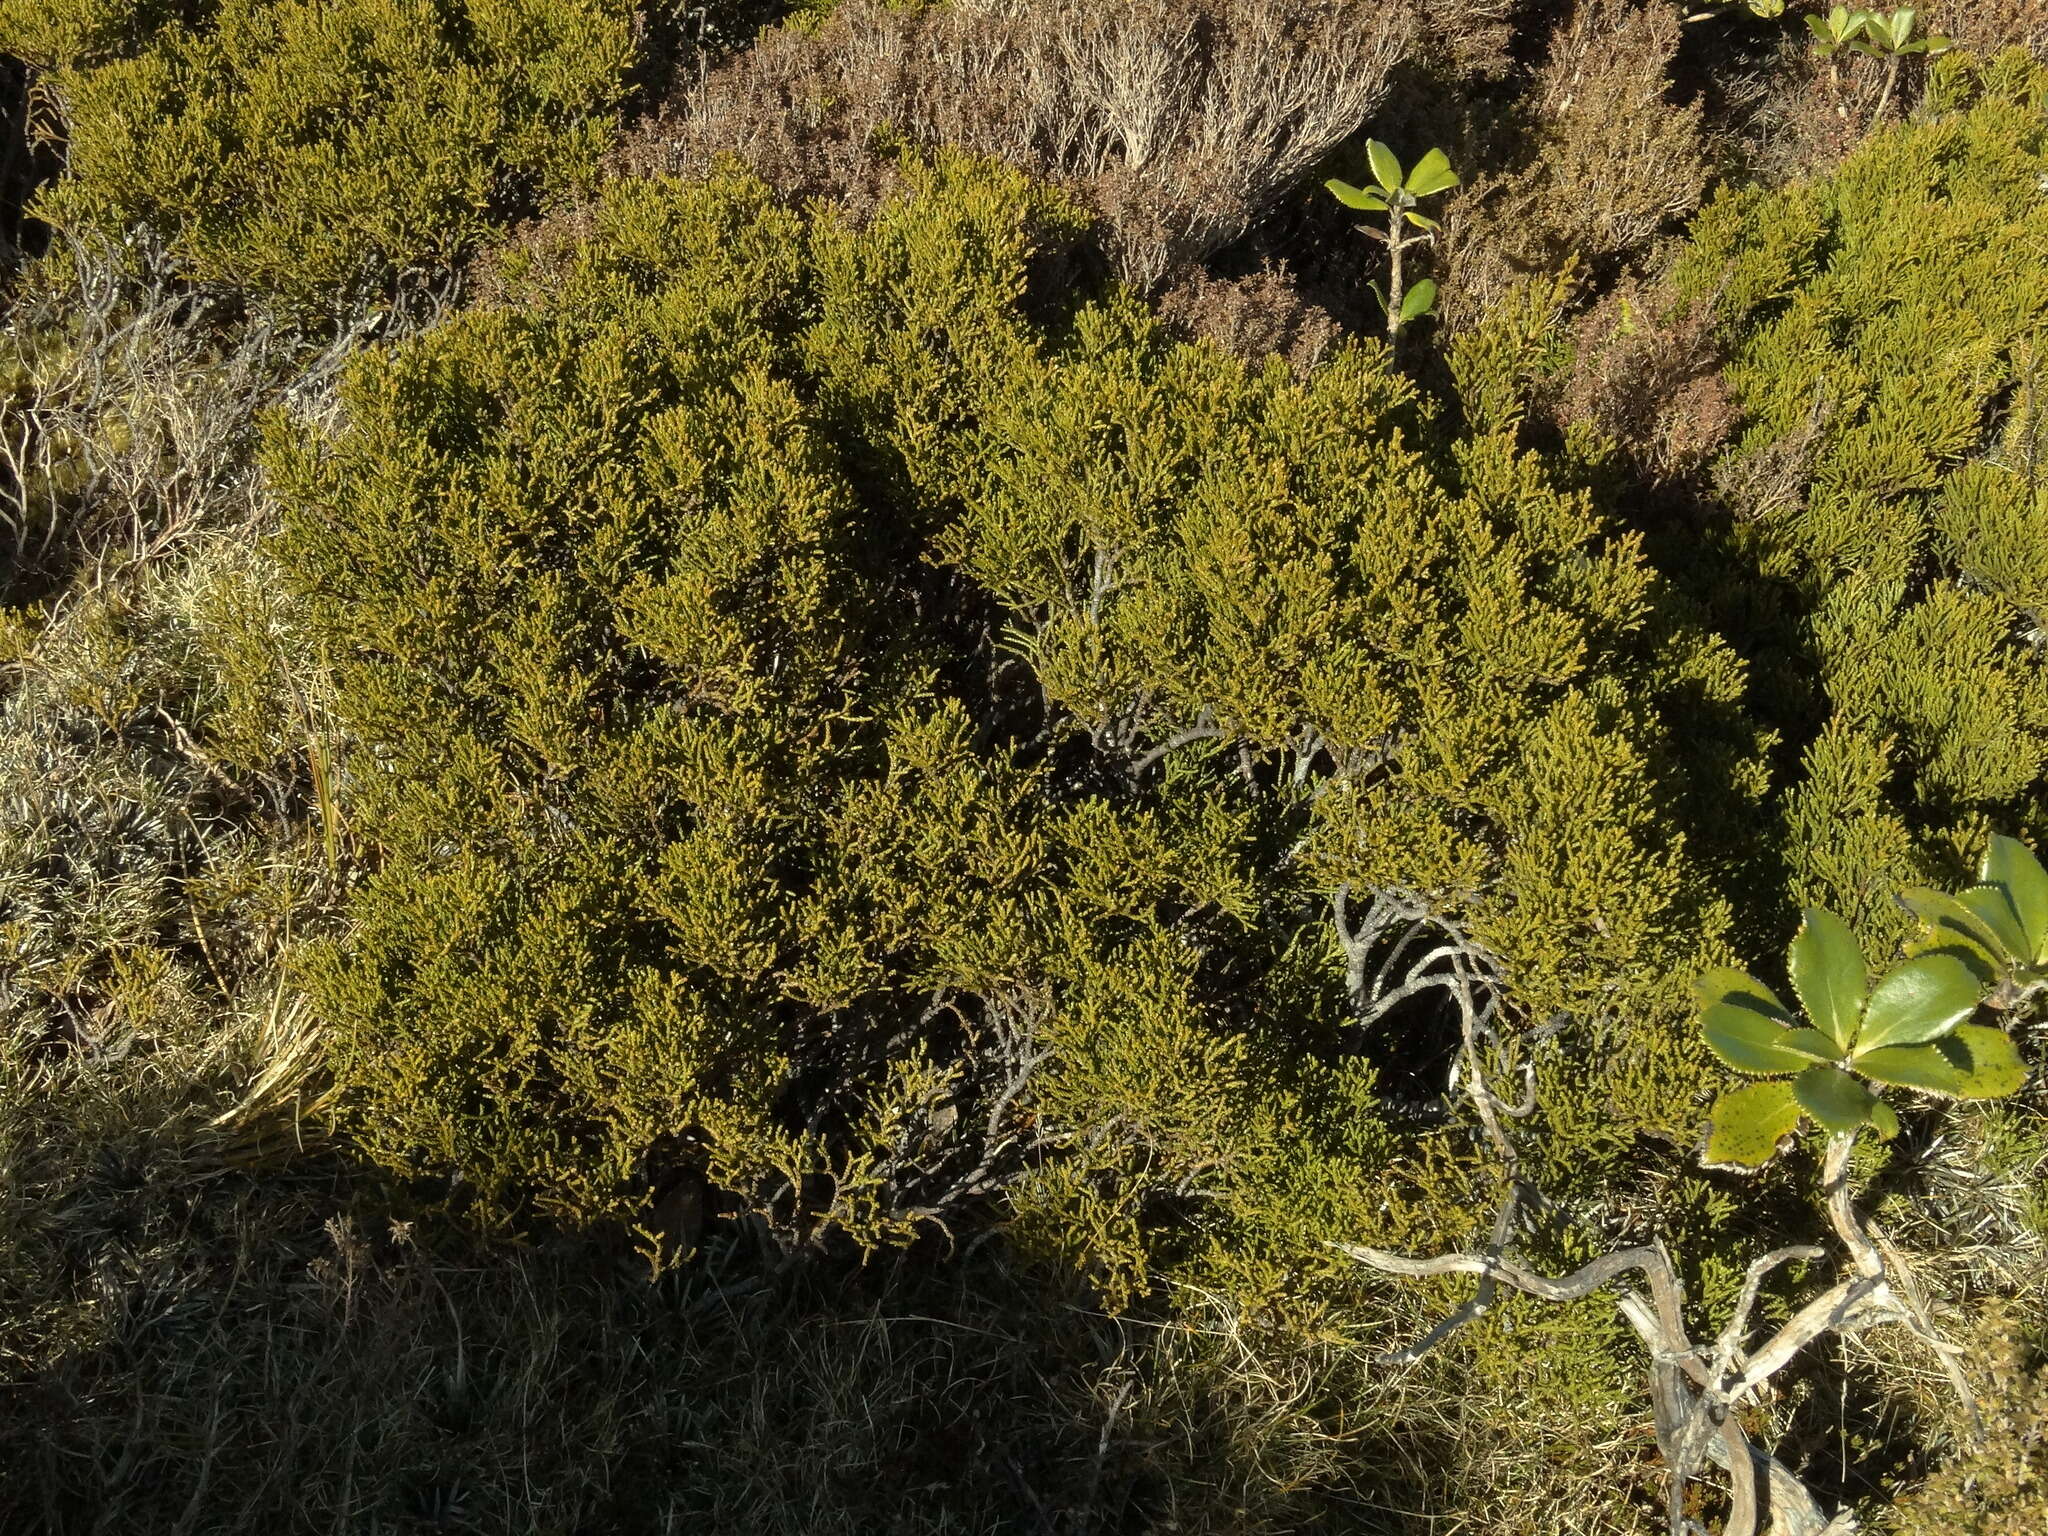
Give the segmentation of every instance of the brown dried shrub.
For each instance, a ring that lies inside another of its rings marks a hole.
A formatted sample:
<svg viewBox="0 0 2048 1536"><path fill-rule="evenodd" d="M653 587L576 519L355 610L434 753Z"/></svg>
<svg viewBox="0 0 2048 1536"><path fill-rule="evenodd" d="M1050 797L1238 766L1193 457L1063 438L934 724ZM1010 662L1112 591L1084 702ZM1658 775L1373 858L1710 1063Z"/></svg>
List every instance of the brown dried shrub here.
<svg viewBox="0 0 2048 1536"><path fill-rule="evenodd" d="M1929 8L1928 31L1945 36L1960 47L1988 58L2009 47L2024 47L2039 58L2048 59L2048 0L1940 0Z"/></svg>
<svg viewBox="0 0 2048 1536"><path fill-rule="evenodd" d="M1876 124L1881 106L1887 121L1906 115L1922 95L1929 59L1925 56L1907 56L1889 99L1886 92L1887 65L1883 60L1846 51L1829 58L1820 57L1804 30L1787 34L1768 66L1757 78L1760 89L1740 132L1747 179L1775 185L1827 173L1842 162ZM1993 8L2015 13L2028 8L2048 8L2048 0L1994 0ZM1931 28L1916 27L1916 36L1946 32L1939 23ZM1995 30L1973 24L1968 30L1987 36ZM1951 7L1951 18L1964 8Z"/></svg>
<svg viewBox="0 0 2048 1536"><path fill-rule="evenodd" d="M1632 274L1574 322L1572 366L1559 382L1552 410L1565 425L1589 425L1613 439L1641 471L1660 479L1679 479L1699 469L1724 441L1739 417L1721 376L1712 305L1677 301L1664 289Z"/></svg>
<svg viewBox="0 0 2048 1536"><path fill-rule="evenodd" d="M1491 78L1506 74L1512 66L1510 51L1517 13L1528 10L1527 0L1416 0L1421 23L1423 56L1439 74Z"/></svg>
<svg viewBox="0 0 2048 1536"><path fill-rule="evenodd" d="M740 59L675 96L621 151L629 171L700 173L728 153L783 191L830 197L858 215L887 194L896 146L945 144L993 155L1075 189L1100 215L1116 274L1150 291L1230 242L1373 115L1393 69L1420 46L1428 16L1431 49L1452 60L1482 59L1498 41L1506 0L1008 0L958 0L944 7L903 9L875 0L849 0L819 27L771 31Z"/></svg>
<svg viewBox="0 0 2048 1536"><path fill-rule="evenodd" d="M1168 327L1183 337L1210 341L1228 353L1254 361L1276 355L1285 359L1299 376L1314 367L1342 334L1342 327L1328 311L1304 298L1286 266L1269 264L1246 276L1228 280L1197 270L1168 289L1158 301L1157 312Z"/></svg>
<svg viewBox="0 0 2048 1536"><path fill-rule="evenodd" d="M1473 323L1525 275L1635 256L1700 204L1708 175L1698 103L1675 107L1667 99L1670 67L1684 24L1677 8L1638 0L1582 0L1561 27L1523 105L1522 154L1501 174L1477 176L1446 211L1442 261L1445 323L1454 327Z"/></svg>

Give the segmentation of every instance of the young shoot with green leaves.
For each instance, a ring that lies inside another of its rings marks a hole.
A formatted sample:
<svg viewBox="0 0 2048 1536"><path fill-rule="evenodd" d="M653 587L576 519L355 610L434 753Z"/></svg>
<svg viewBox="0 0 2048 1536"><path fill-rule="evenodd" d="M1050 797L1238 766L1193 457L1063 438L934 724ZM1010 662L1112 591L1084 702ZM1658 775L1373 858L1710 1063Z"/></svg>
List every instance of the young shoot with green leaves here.
<svg viewBox="0 0 2048 1536"><path fill-rule="evenodd" d="M1939 54L1950 49L1949 39L1937 35L1915 39L1912 35L1918 12L1910 6L1887 12L1858 9L1837 5L1825 17L1812 13L1805 18L1819 54L1830 61L1830 82L1839 90L1839 56L1846 51L1884 60L1885 70L1882 89L1871 120L1873 124L1883 119L1894 95L1902 61L1909 56Z"/></svg>
<svg viewBox="0 0 2048 1536"><path fill-rule="evenodd" d="M1786 0L1741 0L1741 6L1758 19L1770 20L1780 17L1786 8ZM1719 10L1700 10L1687 15L1684 20L1689 24L1712 19L1736 8L1735 0L1714 0L1723 7Z"/></svg>
<svg viewBox="0 0 2048 1536"><path fill-rule="evenodd" d="M1332 177L1324 185L1343 205L1363 212L1387 214L1387 228L1383 231L1365 223L1360 230L1388 247L1390 267L1387 286L1383 291L1377 281L1371 285L1386 310L1389 342L1397 342L1403 325L1433 312L1438 285L1429 277L1404 287L1404 255L1410 246L1431 243L1440 227L1436 221L1416 211L1419 200L1459 186L1459 180L1442 149L1431 149L1407 172L1389 147L1376 139L1367 143L1368 162L1376 186L1362 188Z"/></svg>
<svg viewBox="0 0 2048 1536"><path fill-rule="evenodd" d="M1806 16L1807 27L1814 34L1816 51L1824 58L1835 59L1861 34L1871 14L1863 10L1837 5L1824 17L1816 13Z"/></svg>
<svg viewBox="0 0 2048 1536"><path fill-rule="evenodd" d="M1873 124L1883 120L1894 94L1903 58L1915 55L1932 55L1947 51L1951 45L1946 37L1930 36L1914 39L1912 33L1917 13L1912 7L1905 7L1887 13L1874 11L1866 14L1861 36L1851 41L1850 46L1858 52L1885 61L1884 85L1872 119Z"/></svg>

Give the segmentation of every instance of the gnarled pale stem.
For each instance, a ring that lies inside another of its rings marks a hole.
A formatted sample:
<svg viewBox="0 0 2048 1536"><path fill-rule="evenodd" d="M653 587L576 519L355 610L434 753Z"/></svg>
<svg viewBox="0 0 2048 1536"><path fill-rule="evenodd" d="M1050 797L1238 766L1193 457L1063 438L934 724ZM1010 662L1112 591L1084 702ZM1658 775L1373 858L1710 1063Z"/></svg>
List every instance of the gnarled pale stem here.
<svg viewBox="0 0 2048 1536"><path fill-rule="evenodd" d="M1684 1512L1686 1488L1706 1462L1718 1463L1729 1476L1730 1507L1723 1536L1755 1536L1765 1520L1774 1536L1847 1536L1854 1519L1847 1511L1829 1520L1798 1476L1748 1440L1737 1414L1805 1349L1830 1333L1850 1333L1889 1322L1903 1323L1934 1347L1973 1423L1976 1407L1950 1347L1936 1334L1910 1272L1876 1227L1856 1210L1848 1176L1855 1135L1831 1136L1824 1156L1823 1189L1830 1224L1844 1251L1844 1272L1750 1352L1747 1348L1752 1316L1766 1278L1787 1263L1823 1259L1824 1248L1789 1244L1751 1262L1731 1312L1708 1352L1693 1343L1685 1327L1683 1284L1661 1244L1618 1250L1552 1279L1506 1256L1524 1194L1531 1194L1502 1116L1521 1116L1530 1106L1504 1104L1488 1085L1482 1050L1494 1040L1491 1022L1499 987L1486 957L1451 925L1436 924L1447 937L1410 968L1404 981L1389 989L1384 965L1377 983L1366 986L1366 956L1396 913L1415 925L1395 948L1398 957L1425 921L1391 902L1353 929L1341 895L1336 914L1357 1002L1366 1021L1382 1016L1382 1006L1432 986L1444 988L1460 1010L1461 1048L1457 1073L1479 1117L1482 1133L1503 1162L1504 1188L1487 1251L1416 1259L1361 1245L1331 1243L1336 1250L1381 1272L1415 1278L1469 1273L1479 1280L1474 1296L1410 1344L1381 1356L1379 1364L1399 1367L1417 1362L1463 1326L1488 1314L1501 1284L1552 1303L1581 1300L1636 1273L1648 1294L1623 1286L1616 1297L1620 1312L1650 1352L1652 1404L1666 1469L1669 1536L1692 1536L1700 1529Z"/></svg>

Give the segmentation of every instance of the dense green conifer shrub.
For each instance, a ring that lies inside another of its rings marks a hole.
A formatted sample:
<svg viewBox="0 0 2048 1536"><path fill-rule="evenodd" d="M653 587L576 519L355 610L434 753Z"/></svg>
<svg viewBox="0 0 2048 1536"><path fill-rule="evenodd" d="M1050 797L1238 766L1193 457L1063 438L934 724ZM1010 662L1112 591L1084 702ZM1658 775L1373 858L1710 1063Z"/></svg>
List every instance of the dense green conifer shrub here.
<svg viewBox="0 0 2048 1536"><path fill-rule="evenodd" d="M344 677L345 715L364 744L353 774L355 812L380 854L352 943L323 966L320 991L342 1032L337 1059L368 1147L397 1162L463 1175L493 1201L532 1193L578 1217L631 1209L655 1182L698 1173L797 1224L817 1199L869 1241L888 1236L916 1200L874 1170L908 1178L941 1115L968 1126L973 1105L952 1103L961 1052L984 1033L1029 1030L1014 902L1039 861L1026 773L972 751L967 713L940 680L946 648L915 622L915 545L902 508L861 492L831 421L804 387L799 332L810 284L802 221L745 183L626 190L605 206L592 247L538 281L532 303L467 317L358 374L346 398L353 429L329 449L280 447L275 467L298 511L291 548ZM960 991L990 1002L968 1019L947 1004Z"/></svg>
<svg viewBox="0 0 2048 1536"><path fill-rule="evenodd" d="M657 1222L668 1192L709 1184L714 1209L760 1216L784 1236L904 1242L1002 1196L1020 1244L1074 1264L1116 1305L1171 1282L1296 1328L1373 1329L1416 1301L1352 1273L1326 1240L1466 1241L1490 1176L1441 1100L1451 1024L1429 1005L1358 1027L1391 987L1371 977L1426 905L1514 979L1504 1070L1542 1080L1546 1178L1594 1202L1645 1133L1690 1139L1701 1056L1685 1027L1687 975L1718 954L1725 913L1689 828L1760 790L1752 741L1698 722L1737 703L1742 671L1727 648L1660 615L1657 579L1587 491L1519 446L1519 385L1541 362L1552 295L1504 308L1457 352L1458 401L1428 400L1372 345L1348 349L1304 379L1173 341L1128 297L1056 304L1038 278L1077 229L1073 211L1010 173L942 159L857 230L739 180L618 186L577 242L516 257L505 300L358 366L337 436L278 436L270 467L293 510L286 558L307 590L355 744L340 796L372 857L350 935L311 967L353 1136L390 1167L458 1182L485 1214ZM1623 1340L1604 1319L1557 1323L1548 1357L1475 1331L1488 1387L1580 1412ZM1533 1451L1499 1478L1593 1484L1595 1464ZM1521 1032L1570 1013L1574 1029L1523 1044Z"/></svg>
<svg viewBox="0 0 2048 1536"><path fill-rule="evenodd" d="M1731 190L1703 213L1677 275L1681 292L1718 303L1733 356L1723 379L1743 421L1712 473L1734 512L1723 624L1757 656L1759 697L1805 756L1786 802L1785 856L1796 896L1834 904L1871 937L1889 943L1906 924L1890 897L1902 886L1953 881L1988 817L1998 827L2040 829L2048 754L2048 683L2039 648L2042 499L2037 484L2039 332L2048 301L2040 235L2047 227L2048 124L2039 107L2048 81L2020 54L1986 64L1938 60L1929 111L1920 120L1876 133L1834 174L1777 191Z"/></svg>
<svg viewBox="0 0 2048 1536"><path fill-rule="evenodd" d="M198 7L143 0L6 0L0 7L0 49L34 64L63 108L68 174L36 200L35 214L67 232L118 239L144 225L169 244L186 274L319 309L339 290L439 274L466 254L490 225L589 179L612 130L631 55L629 0L339 0L208 0Z"/></svg>
<svg viewBox="0 0 2048 1536"><path fill-rule="evenodd" d="M2035 468L2043 81L2025 61L1938 63L1925 111L1817 180L1724 195L1665 290L1649 243L1696 202L1729 103L1668 104L1699 63L1671 11L1620 0L1565 11L1517 109L1485 262L1443 266L1447 322L1409 355L1332 339L1342 301L1253 264L1301 246L1215 251L1352 129L1406 130L1411 11L1454 53L1505 5L878 3L711 69L760 20L833 5L654 3L636 34L624 0L0 0L0 34L67 117L71 173L38 206L77 240L28 280L0 364L7 575L40 606L0 621L0 1506L33 1507L7 1469L33 1464L53 1507L251 1529L280 1510L539 1530L696 1517L736 1529L996 1529L1002 1524L1277 1531L1455 1517L1499 1533L1632 1529L1656 1470L1639 1339L1613 1310L1512 1297L1411 1359L1469 1280L1388 1281L1332 1248L1513 1253L1552 1274L1625 1246L1666 1244L1689 1310L1733 1314L1758 1240L1812 1234L1808 1148L1743 1181L1699 1163L1715 1069L1690 1019L1690 978L1780 952L1784 886L1848 914L1863 954L1893 954L1908 886L1957 881L1993 829L2040 838L2048 720ZM1985 1111L1904 1097L1854 1171L1934 1313L2039 1275L2039 1092ZM1826 1503L1899 1479L1942 1422L1899 1348L1862 1338L1848 1363L1810 1351L1743 1409ZM1209 328L1255 356L1312 316L1290 368L1180 341L1136 293L1088 286L1103 219L1127 277L1212 255L1193 291L1294 308ZM470 308L403 340L404 298L559 192L574 204L495 255ZM674 106L640 137L711 179L593 182L629 73ZM1610 293L1573 373L1562 336L1572 254ZM1984 1475L2035 1479L2027 1381ZM487 1264L441 1220L545 1238ZM87 292L88 268L135 229L132 280ZM1923 1524L1982 1504L1967 1471L1929 1495ZM2001 1091L2039 1054L2039 1029L2015 1013ZM959 1408L957 1456L925 1446L934 1402ZM1767 1284L1757 1316L1794 1310L1807 1274ZM954 1479L941 1498L902 1500L899 1474ZM1335 58L1350 94L1294 90ZM371 335L331 413L323 380ZM249 413L278 397L260 468ZM870 1292L813 1303L859 1264ZM1915 1426L1855 1438L1860 1412Z"/></svg>

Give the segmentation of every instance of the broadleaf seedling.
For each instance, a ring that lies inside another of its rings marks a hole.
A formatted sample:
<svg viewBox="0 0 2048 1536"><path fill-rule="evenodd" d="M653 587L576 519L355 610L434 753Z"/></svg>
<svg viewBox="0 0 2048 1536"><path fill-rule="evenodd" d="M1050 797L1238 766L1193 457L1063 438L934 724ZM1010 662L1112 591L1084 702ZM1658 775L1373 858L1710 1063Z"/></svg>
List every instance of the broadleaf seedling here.
<svg viewBox="0 0 2048 1536"><path fill-rule="evenodd" d="M2020 1089L2028 1073L2010 1037L1999 1027L1971 1022L1982 1007L2009 1008L2048 982L2048 873L2029 849L2011 838L1993 836L1977 882L1959 895L1915 889L1900 899L1923 925L1898 962L1876 976L1849 927L1827 908L1809 907L1786 955L1797 1013L1756 977L1727 967L1707 971L1696 984L1699 1023L1708 1048L1735 1073L1763 1080L1722 1093L1710 1114L1705 1160L1710 1166L1759 1167L1808 1119L1835 1137L1869 1129L1887 1138L1898 1131L1898 1117L1883 1095L1891 1087L1955 1099L1999 1099Z"/></svg>
<svg viewBox="0 0 2048 1536"><path fill-rule="evenodd" d="M1372 284L1386 311L1388 340L1397 343L1403 326L1434 311L1438 285L1427 277L1409 286L1404 285L1404 255L1411 246L1432 243L1440 229L1439 223L1415 210L1420 200L1459 186L1459 178L1442 149L1432 149L1405 171L1397 155L1382 141L1369 140L1366 149L1373 186L1360 187L1333 177L1324 185L1343 205L1361 212L1387 215L1385 231L1365 223L1360 230L1387 247L1390 256L1387 288Z"/></svg>

